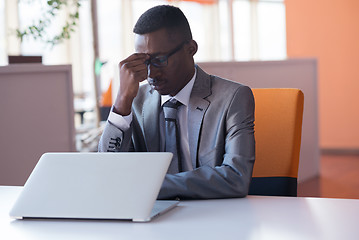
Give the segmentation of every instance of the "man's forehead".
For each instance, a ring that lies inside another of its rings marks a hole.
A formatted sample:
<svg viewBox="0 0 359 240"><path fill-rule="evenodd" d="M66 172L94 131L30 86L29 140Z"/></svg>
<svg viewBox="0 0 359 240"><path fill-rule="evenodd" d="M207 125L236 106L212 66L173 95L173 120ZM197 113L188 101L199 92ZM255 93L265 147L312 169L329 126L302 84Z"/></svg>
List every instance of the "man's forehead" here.
<svg viewBox="0 0 359 240"><path fill-rule="evenodd" d="M157 31L149 33L143 34L135 34L135 48L136 52L150 53L151 54L164 53L168 51L173 47L171 46L177 43L170 39L170 35L165 31L160 30L162 31Z"/></svg>
<svg viewBox="0 0 359 240"><path fill-rule="evenodd" d="M163 41L165 40L169 40L171 34L164 28L162 28L148 33L140 34L135 34L135 38L142 39L146 39L159 40Z"/></svg>

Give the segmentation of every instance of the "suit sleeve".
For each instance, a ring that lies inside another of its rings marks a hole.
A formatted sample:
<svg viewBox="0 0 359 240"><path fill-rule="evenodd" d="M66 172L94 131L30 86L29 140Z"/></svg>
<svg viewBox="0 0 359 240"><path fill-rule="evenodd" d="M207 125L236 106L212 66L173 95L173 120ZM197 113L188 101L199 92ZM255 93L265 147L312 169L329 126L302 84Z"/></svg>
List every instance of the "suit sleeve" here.
<svg viewBox="0 0 359 240"><path fill-rule="evenodd" d="M126 152L131 151L131 145L132 147L131 140L132 130L132 126L126 130L122 130L114 125L109 121L107 121L103 132L99 142L98 149L99 152Z"/></svg>
<svg viewBox="0 0 359 240"><path fill-rule="evenodd" d="M176 198L185 199L202 199L219 198L244 197L248 194L253 168L255 157L254 118L254 99L251 89L245 86L238 88L232 99L225 117L225 134L224 153L222 159L217 159L213 162L222 162L216 166L211 166L205 165L197 168L192 171L178 173L173 175L167 174L158 197L160 199L172 199Z"/></svg>

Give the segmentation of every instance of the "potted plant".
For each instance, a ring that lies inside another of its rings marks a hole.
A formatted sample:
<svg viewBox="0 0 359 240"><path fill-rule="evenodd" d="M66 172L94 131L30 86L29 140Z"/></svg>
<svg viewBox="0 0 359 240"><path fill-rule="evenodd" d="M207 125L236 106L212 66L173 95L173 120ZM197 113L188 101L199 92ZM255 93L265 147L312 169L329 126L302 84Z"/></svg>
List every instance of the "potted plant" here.
<svg viewBox="0 0 359 240"><path fill-rule="evenodd" d="M79 21L79 9L81 5L80 0L47 0L46 3L46 9L40 18L29 25L21 29L19 28L15 30L15 35L19 38L21 42L26 38L31 38L35 40L38 40L53 47L56 45L61 43L65 40L71 38L71 34L75 31ZM54 35L50 35L48 32L52 22L58 15L61 10L66 7L70 10L64 24L60 28L60 32ZM34 62L41 62L41 56L9 56L9 63Z"/></svg>

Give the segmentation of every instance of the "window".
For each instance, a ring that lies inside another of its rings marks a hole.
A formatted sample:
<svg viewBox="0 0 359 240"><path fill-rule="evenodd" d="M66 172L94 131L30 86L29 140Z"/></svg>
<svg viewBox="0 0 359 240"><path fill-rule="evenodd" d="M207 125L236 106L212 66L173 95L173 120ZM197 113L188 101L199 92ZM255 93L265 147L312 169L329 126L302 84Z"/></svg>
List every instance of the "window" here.
<svg viewBox="0 0 359 240"><path fill-rule="evenodd" d="M263 1L258 3L257 9L258 25L257 32L258 30L258 48L259 50L258 59L263 60L271 60L286 59L286 40L285 9L284 5L282 1Z"/></svg>
<svg viewBox="0 0 359 240"><path fill-rule="evenodd" d="M258 60L274 60L286 58L285 8L282 0L218 0L218 4L206 5L200 4L194 1L175 1L171 2L182 9L190 23L194 39L198 42L199 49L195 57L195 61L228 61L235 60L239 61ZM168 4L167 0L136 0L128 1L104 0L99 6L99 26L101 26L100 32L101 58L105 60L118 61L129 55L133 50L133 42L132 27L140 15L149 8L161 4ZM122 17L126 14L126 18Z"/></svg>
<svg viewBox="0 0 359 240"><path fill-rule="evenodd" d="M261 60L276 60L286 58L285 6L283 0L219 0L214 4L201 4L195 1L173 1L169 3L180 7L187 17L191 26L193 35L199 46L198 52L195 56L195 61L238 61ZM98 32L100 59L104 64L101 69L101 85L102 91L106 90L111 79L116 79L118 70L118 63L134 51L132 28L139 16L150 7L161 4L170 4L165 0L97 0ZM42 54L44 64L72 64L74 88L75 93L82 93L94 99L94 87L93 60L94 56L92 31L91 2L87 0L82 0L81 4L78 31L72 36L70 40L52 48L36 41L28 39L21 43L21 54L25 55ZM0 0L0 64L4 66L7 62L7 55L9 47L17 43L5 36L9 27L14 25L8 22L10 16L18 16L20 26L27 24L40 16L39 12L46 4L45 0L20 0L18 6L11 8L11 12L4 13L8 9L6 4L17 5L12 1ZM54 23L52 31L57 32L61 24ZM67 14L61 14L59 22L65 18Z"/></svg>

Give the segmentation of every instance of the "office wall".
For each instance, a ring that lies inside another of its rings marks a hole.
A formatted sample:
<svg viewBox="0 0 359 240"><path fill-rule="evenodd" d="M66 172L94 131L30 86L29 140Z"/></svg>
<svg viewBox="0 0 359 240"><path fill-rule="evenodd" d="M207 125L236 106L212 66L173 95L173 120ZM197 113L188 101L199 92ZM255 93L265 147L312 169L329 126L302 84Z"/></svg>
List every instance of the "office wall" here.
<svg viewBox="0 0 359 240"><path fill-rule="evenodd" d="M289 58L298 57L316 57L318 61L319 116L320 146L323 149L336 149L348 151L359 151L359 112L358 108L359 98L359 0L286 0L287 52Z"/></svg>

